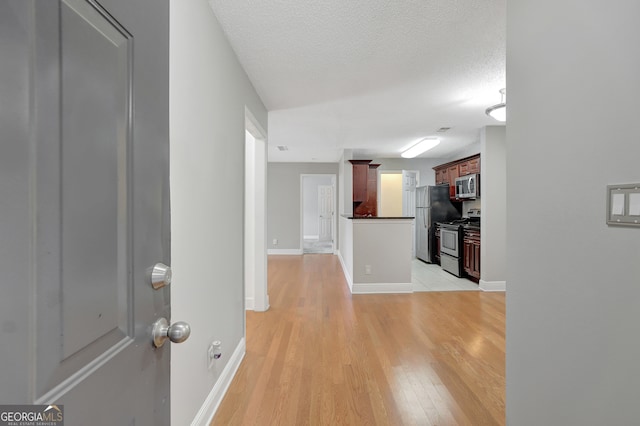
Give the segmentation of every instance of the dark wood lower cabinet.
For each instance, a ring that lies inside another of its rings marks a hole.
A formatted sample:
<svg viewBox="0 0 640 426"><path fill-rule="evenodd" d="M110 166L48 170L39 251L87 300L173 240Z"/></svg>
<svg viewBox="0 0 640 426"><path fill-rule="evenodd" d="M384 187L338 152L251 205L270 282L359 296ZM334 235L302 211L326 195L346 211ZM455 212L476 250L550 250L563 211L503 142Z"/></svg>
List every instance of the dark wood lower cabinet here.
<svg viewBox="0 0 640 426"><path fill-rule="evenodd" d="M480 232L475 230L465 230L463 240L463 262L465 274L474 281L478 282L480 278Z"/></svg>
<svg viewBox="0 0 640 426"><path fill-rule="evenodd" d="M440 226L436 224L435 237L435 260L438 265L440 265L440 260L441 256L440 251Z"/></svg>

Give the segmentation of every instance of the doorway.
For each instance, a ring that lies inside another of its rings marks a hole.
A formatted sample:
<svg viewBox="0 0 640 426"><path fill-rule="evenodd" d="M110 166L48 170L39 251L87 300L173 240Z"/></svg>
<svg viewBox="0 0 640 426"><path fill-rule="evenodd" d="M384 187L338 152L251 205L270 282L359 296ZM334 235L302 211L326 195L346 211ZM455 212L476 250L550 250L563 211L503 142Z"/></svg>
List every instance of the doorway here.
<svg viewBox="0 0 640 426"><path fill-rule="evenodd" d="M269 310L269 302L267 282L266 189L266 180L267 148L266 133L260 126L249 110L245 108L245 184L244 233L244 278L245 310L264 311Z"/></svg>
<svg viewBox="0 0 640 426"><path fill-rule="evenodd" d="M378 182L378 208L379 216L393 217L402 216L414 217L416 210L416 190L419 180L419 171L415 170L380 170ZM412 228L413 240L412 254L415 258L416 252L416 238L415 221Z"/></svg>
<svg viewBox="0 0 640 426"><path fill-rule="evenodd" d="M315 175L301 175L301 243L304 254L312 253L333 254L335 249L335 188L336 176L329 174L319 174Z"/></svg>

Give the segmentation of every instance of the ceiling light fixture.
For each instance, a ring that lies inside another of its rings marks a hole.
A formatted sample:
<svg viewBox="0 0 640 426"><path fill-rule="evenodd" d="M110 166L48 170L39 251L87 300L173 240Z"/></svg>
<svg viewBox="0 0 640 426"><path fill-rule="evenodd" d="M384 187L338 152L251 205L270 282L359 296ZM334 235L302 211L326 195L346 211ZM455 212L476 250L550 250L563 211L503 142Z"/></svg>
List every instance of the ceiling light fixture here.
<svg viewBox="0 0 640 426"><path fill-rule="evenodd" d="M413 158L433 148L439 144L440 140L436 138L425 138L420 141L400 154L404 158Z"/></svg>
<svg viewBox="0 0 640 426"><path fill-rule="evenodd" d="M486 109L486 114L490 116L496 120L502 122L506 122L506 87L499 90L501 97L501 102Z"/></svg>

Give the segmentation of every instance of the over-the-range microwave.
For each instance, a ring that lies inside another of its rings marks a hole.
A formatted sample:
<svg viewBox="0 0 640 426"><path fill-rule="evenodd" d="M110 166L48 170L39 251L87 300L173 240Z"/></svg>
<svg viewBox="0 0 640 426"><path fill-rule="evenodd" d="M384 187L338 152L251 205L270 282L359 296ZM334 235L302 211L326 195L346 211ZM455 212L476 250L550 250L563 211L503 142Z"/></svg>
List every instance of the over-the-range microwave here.
<svg viewBox="0 0 640 426"><path fill-rule="evenodd" d="M471 174L469 175L462 176L455 179L455 194L456 198L463 199L474 199L480 196L479 184L480 176L479 174Z"/></svg>

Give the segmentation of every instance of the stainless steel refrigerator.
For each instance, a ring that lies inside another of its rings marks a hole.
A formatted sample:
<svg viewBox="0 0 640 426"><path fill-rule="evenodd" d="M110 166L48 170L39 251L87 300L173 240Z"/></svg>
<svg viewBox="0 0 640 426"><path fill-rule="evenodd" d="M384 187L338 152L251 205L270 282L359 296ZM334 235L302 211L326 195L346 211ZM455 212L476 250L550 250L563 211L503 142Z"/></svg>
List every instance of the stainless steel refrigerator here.
<svg viewBox="0 0 640 426"><path fill-rule="evenodd" d="M449 185L445 184L444 185L416 187L416 257L428 263L434 263L436 250L435 243L435 224L438 222L445 222L461 218L461 214L450 200L449 191Z"/></svg>

